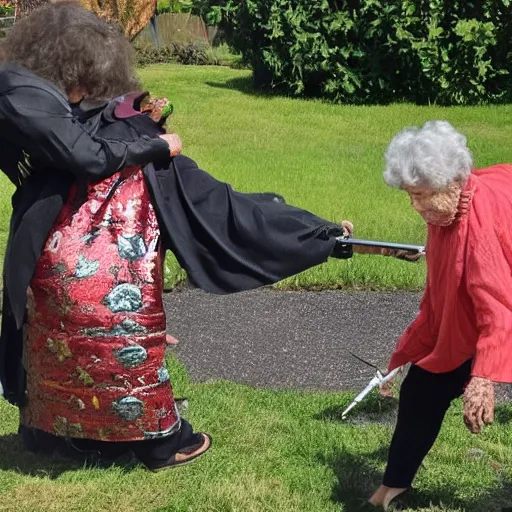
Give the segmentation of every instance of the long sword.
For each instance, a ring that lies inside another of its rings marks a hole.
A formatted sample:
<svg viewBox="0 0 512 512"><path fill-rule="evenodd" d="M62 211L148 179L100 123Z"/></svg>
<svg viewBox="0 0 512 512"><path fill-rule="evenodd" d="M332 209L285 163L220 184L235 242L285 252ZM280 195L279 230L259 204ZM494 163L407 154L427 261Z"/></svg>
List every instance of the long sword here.
<svg viewBox="0 0 512 512"><path fill-rule="evenodd" d="M391 242L377 241L359 239L348 237L341 236L336 238L336 242L341 245L356 245L377 247L393 249L402 250L415 253L425 253L425 246L418 245L404 244Z"/></svg>

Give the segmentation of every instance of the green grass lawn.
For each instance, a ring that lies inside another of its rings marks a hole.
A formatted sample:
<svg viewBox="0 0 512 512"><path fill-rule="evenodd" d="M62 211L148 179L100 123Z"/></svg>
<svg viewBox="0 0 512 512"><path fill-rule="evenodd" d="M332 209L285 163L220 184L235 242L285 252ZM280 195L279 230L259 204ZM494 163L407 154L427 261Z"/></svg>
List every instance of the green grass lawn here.
<svg viewBox="0 0 512 512"><path fill-rule="evenodd" d="M274 191L283 194L288 202L314 212L332 221L348 219L355 223L357 236L410 243L423 243L425 234L424 222L411 210L406 194L387 188L382 179L383 153L394 134L405 126L419 124L431 119L447 119L467 136L478 167L512 160L512 146L508 143L512 126L512 106L461 108L420 107L409 105L397 105L378 107L362 107L331 105L319 102L251 95L249 72L216 67L186 67L162 65L143 69L141 73L147 87L155 94L168 96L176 107L170 126L181 134L184 142L184 153L196 160L200 167L242 191ZM383 257L357 256L350 261L333 261L284 282L285 286L360 286L380 288L420 288L424 284L424 264L413 265Z"/></svg>
<svg viewBox="0 0 512 512"><path fill-rule="evenodd" d="M18 413L4 402L0 402L0 511L41 512L173 512L355 511L358 503L377 485L382 474L393 425L393 406L374 397L356 410L351 422L341 422L340 414L351 398L348 394L258 390L229 382L189 383L184 369L173 359L171 367L176 394L189 396L191 406L185 415L199 429L212 433L215 442L209 454L190 466L155 475L128 464L109 468L73 466L22 453L16 433ZM357 236L422 244L425 232L422 222L412 211L404 194L386 188L381 178L383 152L394 133L405 126L435 118L448 119L467 135L478 167L512 160L512 147L509 143L512 124L512 106L443 109L398 105L382 107L348 107L250 94L248 72L222 68L166 66L142 69L145 84L155 94L169 96L177 109L171 125L182 135L185 153L198 161L201 167L242 191L273 191L284 195L289 202L337 222L344 218L354 221ZM479 437L469 435L463 425L459 402L452 407L439 439L418 476L417 485L422 495L415 511L499 511L501 506L512 506L512 408L499 406L496 423ZM379 288L419 288L424 282L424 267L384 258L355 256L351 261L332 261L286 282L285 286L363 286ZM0 188L0 248L3 252L7 230L11 189L4 178ZM481 450L478 457L467 456L470 449ZM169 275L180 276L171 262Z"/></svg>
<svg viewBox="0 0 512 512"><path fill-rule="evenodd" d="M148 89L154 94L169 96L175 107L175 113L171 120L171 127L180 133L184 142L184 153L195 159L202 168L241 191L273 191L284 195L288 202L311 211L332 221L351 220L355 223L357 236L410 243L423 243L425 235L424 223L412 210L404 193L387 188L382 179L383 153L394 134L406 125L417 125L429 119L447 119L467 136L478 167L504 162L512 162L512 147L509 142L512 125L512 106L461 108L420 107L409 105L360 107L332 105L321 102L262 96L251 94L249 72L220 67L196 67L172 65L160 65L142 69L141 74ZM410 264L383 257L357 256L349 261L332 261L286 281L285 286L309 286L385 288L422 288L425 272L424 264ZM6 236L11 188L5 179L0 184L0 256ZM169 281L184 277L171 262L168 272Z"/></svg>
<svg viewBox="0 0 512 512"><path fill-rule="evenodd" d="M383 471L386 451L391 435L394 405L374 397L357 409L349 422L340 421L341 412L350 400L349 395L332 393L275 392L224 382L189 384L184 369L175 361L171 361L171 370L177 395L189 397L190 405L185 415L195 427L213 434L213 448L193 464L155 475L126 461L110 468L75 466L34 455L22 453L16 436L17 416L15 409L0 403L0 510L12 512L270 512L355 512L358 505L378 483ZM512 409L498 409L496 424L477 437L469 434L463 426L460 403L456 403L449 412L440 437L419 473L416 484L422 495L411 510L440 511L498 512L501 506L512 503ZM481 450L479 457L470 457L470 450Z"/></svg>

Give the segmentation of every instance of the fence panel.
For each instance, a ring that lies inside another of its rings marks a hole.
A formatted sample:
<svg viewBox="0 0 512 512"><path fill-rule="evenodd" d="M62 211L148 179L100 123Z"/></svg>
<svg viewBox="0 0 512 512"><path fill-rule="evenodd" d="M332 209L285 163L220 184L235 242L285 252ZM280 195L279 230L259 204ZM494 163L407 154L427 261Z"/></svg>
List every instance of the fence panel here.
<svg viewBox="0 0 512 512"><path fill-rule="evenodd" d="M209 30L201 17L182 13L163 13L154 17L156 29L157 41L158 46L168 45L173 42L182 43L198 43L211 44L216 34L216 30ZM148 24L134 41L153 43L155 42L151 32L151 28Z"/></svg>

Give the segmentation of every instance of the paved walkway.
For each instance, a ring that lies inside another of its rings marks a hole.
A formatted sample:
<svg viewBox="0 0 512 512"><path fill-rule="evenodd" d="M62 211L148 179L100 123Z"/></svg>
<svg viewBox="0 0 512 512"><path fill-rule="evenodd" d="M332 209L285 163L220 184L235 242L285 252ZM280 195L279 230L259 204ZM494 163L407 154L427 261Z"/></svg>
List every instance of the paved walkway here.
<svg viewBox="0 0 512 512"><path fill-rule="evenodd" d="M291 292L257 291L225 296L209 295L196 290L166 294L165 301L168 318L168 332L181 340L176 352L188 369L192 379L200 381L215 378L274 388L345 389L359 388L371 378L373 370L352 357L349 351L385 369L387 361L399 335L417 313L420 295L411 293L381 293L328 291L324 292Z"/></svg>
<svg viewBox="0 0 512 512"><path fill-rule="evenodd" d="M330 291L320 292L282 292L263 290L225 296L209 295L198 290L167 293L165 300L168 322L168 332L180 340L180 345L174 349L194 380L223 379L260 387L335 390L359 390L372 378L373 370L351 356L352 352L384 369L398 336L416 315L421 294L402 292L387 293ZM512 397L510 389L501 391L501 398Z"/></svg>

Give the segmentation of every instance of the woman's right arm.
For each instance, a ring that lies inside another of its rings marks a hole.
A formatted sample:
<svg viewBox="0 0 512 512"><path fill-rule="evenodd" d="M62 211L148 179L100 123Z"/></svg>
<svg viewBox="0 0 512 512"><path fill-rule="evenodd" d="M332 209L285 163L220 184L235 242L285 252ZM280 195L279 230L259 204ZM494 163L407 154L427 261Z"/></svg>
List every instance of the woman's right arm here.
<svg viewBox="0 0 512 512"><path fill-rule="evenodd" d="M377 247L367 246L362 246L354 245L353 250L355 253L362 254L378 255L394 257L395 258L413 262L420 260L424 255L423 253L417 253L404 250Z"/></svg>
<svg viewBox="0 0 512 512"><path fill-rule="evenodd" d="M172 149L167 141L172 139L163 137L151 138L145 135L132 143L121 140L103 139L91 136L74 116L64 99L42 88L26 86L20 86L0 96L0 134L8 141L22 148L29 157L29 162L36 166L46 166L74 173L77 177L89 180L97 180L105 178L126 167L144 165L156 160L163 160L170 157Z"/></svg>

